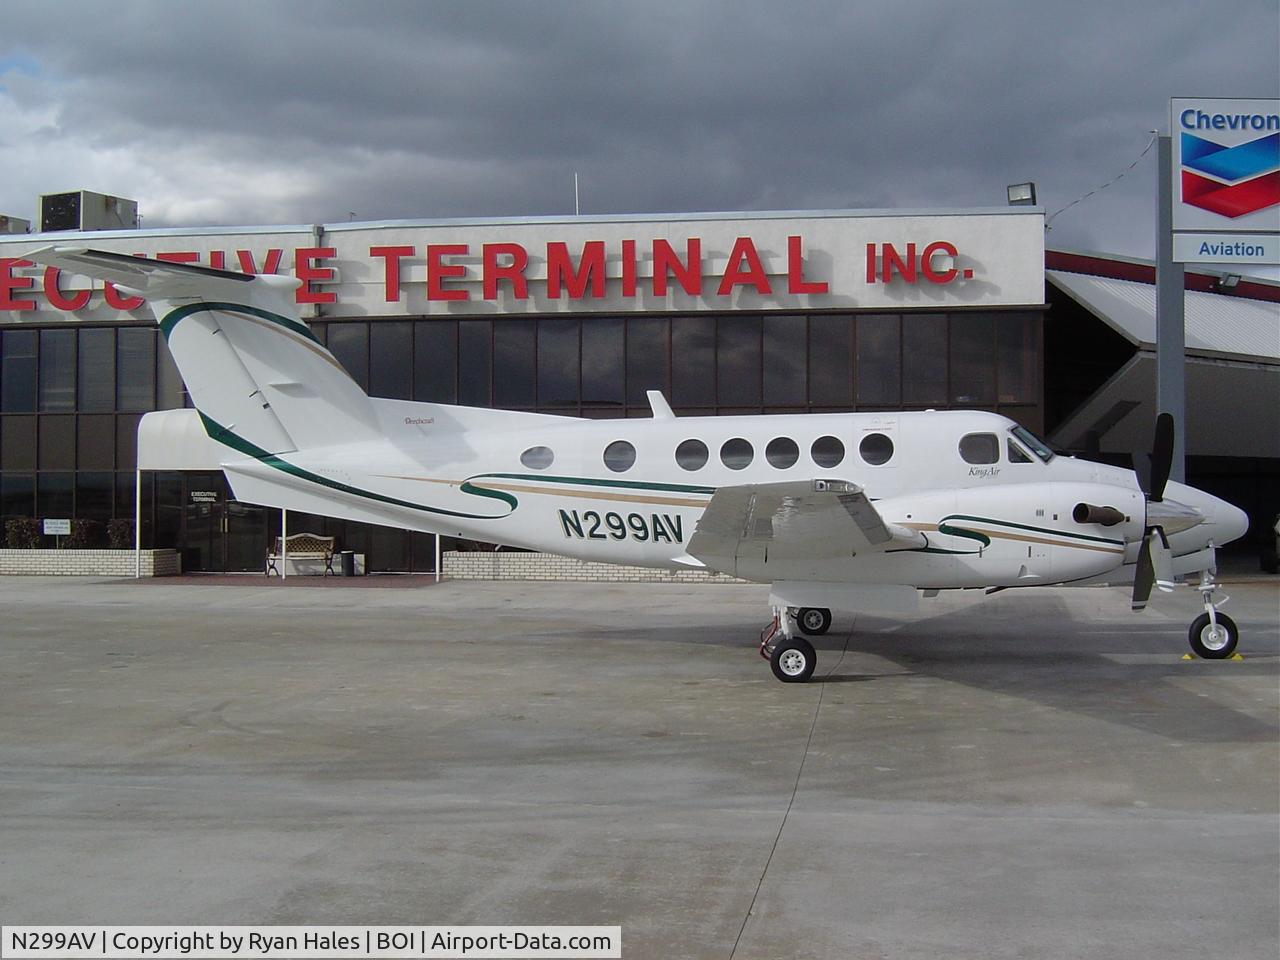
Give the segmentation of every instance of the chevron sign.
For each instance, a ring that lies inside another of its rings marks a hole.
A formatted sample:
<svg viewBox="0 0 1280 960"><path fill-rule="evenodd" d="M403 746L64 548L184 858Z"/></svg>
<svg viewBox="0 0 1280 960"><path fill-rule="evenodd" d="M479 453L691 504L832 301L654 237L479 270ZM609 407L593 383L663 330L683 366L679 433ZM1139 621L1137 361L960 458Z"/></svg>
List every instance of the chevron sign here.
<svg viewBox="0 0 1280 960"><path fill-rule="evenodd" d="M1176 147L1175 161L1181 192L1181 203L1175 211L1174 229L1211 227L1220 230L1274 231L1280 227L1280 173L1280 100L1173 100L1172 117Z"/></svg>

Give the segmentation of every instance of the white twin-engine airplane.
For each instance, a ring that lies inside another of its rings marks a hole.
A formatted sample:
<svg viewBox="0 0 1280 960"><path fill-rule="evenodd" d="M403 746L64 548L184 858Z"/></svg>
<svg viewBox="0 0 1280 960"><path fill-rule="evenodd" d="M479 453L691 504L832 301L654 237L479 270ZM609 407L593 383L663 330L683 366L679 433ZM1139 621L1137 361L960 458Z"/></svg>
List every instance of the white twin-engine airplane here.
<svg viewBox="0 0 1280 960"><path fill-rule="evenodd" d="M1150 486L1144 493L1133 471L1057 456L1027 430L997 414L964 411L699 417L675 417L660 392L650 392L653 419L594 420L368 397L297 316L293 278L250 275L57 245L28 255L35 261L114 283L149 301L209 436L227 449L222 466L239 501L617 563L673 569L700 568L770 584L774 618L759 645L780 681L806 681L815 670L815 649L801 634L820 635L831 625L831 609L912 608L920 591L1133 582L1133 606L1142 609L1156 581L1167 590L1176 578L1198 573L1205 611L1190 627L1190 646L1201 657L1227 658L1235 651L1239 632L1215 601L1215 547L1244 535L1248 520L1242 510L1199 490L1168 480L1173 444L1170 418L1159 419Z"/></svg>

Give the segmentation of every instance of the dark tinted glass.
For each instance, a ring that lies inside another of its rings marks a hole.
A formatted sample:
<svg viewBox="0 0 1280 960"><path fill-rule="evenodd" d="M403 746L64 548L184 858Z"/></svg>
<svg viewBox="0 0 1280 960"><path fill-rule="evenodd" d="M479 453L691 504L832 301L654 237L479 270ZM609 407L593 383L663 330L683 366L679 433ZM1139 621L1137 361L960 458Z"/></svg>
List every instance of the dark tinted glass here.
<svg viewBox="0 0 1280 960"><path fill-rule="evenodd" d="M845 450L843 443L837 438L833 436L823 436L814 441L811 447L811 456L816 465L826 468L834 467L840 464L844 458Z"/></svg>
<svg viewBox="0 0 1280 960"><path fill-rule="evenodd" d="M124 328L117 331L117 410L133 412L153 410L155 403L155 331L150 328Z"/></svg>
<svg viewBox="0 0 1280 960"><path fill-rule="evenodd" d="M484 320L459 321L458 342L458 402L465 405L490 406L490 382L492 361L491 350L491 321Z"/></svg>
<svg viewBox="0 0 1280 960"><path fill-rule="evenodd" d="M807 355L806 318L802 316L765 316L763 320L763 403L774 406L805 405L807 393L806 360Z"/></svg>
<svg viewBox="0 0 1280 960"><path fill-rule="evenodd" d="M537 403L541 406L560 406L578 403L579 345L579 321L575 318L545 318L538 321L537 366Z"/></svg>
<svg viewBox="0 0 1280 960"><path fill-rule="evenodd" d="M76 496L75 507L75 517L105 521L111 519L114 482L114 474L110 472L82 471L75 475ZM103 544L105 546L105 530L102 530Z"/></svg>
<svg viewBox="0 0 1280 960"><path fill-rule="evenodd" d="M78 416L77 429L78 442L77 447L78 467L83 470L109 470L114 468L115 444L115 417L109 414L83 415Z"/></svg>
<svg viewBox="0 0 1280 960"><path fill-rule="evenodd" d="M73 517L74 473L68 471L56 473L43 473L39 475L37 486L37 510L39 518L69 518Z"/></svg>
<svg viewBox="0 0 1280 960"><path fill-rule="evenodd" d="M758 316L744 315L740 316L722 316L718 319L717 334L717 379L718 401L720 405L753 406L761 404L761 320Z"/></svg>
<svg viewBox="0 0 1280 960"><path fill-rule="evenodd" d="M848 405L851 401L851 324L848 316L814 316L810 318L809 365L809 402L816 405Z"/></svg>
<svg viewBox="0 0 1280 960"><path fill-rule="evenodd" d="M162 335L157 340L158 367L157 398L158 409L180 409L186 404L185 387L166 341Z"/></svg>
<svg viewBox="0 0 1280 960"><path fill-rule="evenodd" d="M859 454L866 463L873 465L879 465L888 462L893 456L894 446L890 437L881 433L872 433L863 437L859 445Z"/></svg>
<svg viewBox="0 0 1280 960"><path fill-rule="evenodd" d="M115 410L115 331L111 329L86 329L79 332L78 373L79 410L89 412L105 412Z"/></svg>
<svg viewBox="0 0 1280 960"><path fill-rule="evenodd" d="M33 474L25 473L17 473L7 470L0 473L0 517L35 517L35 483Z"/></svg>
<svg viewBox="0 0 1280 960"><path fill-rule="evenodd" d="M705 465L709 457L709 452L705 443L696 439L687 439L679 444L675 453L675 459L682 468L688 470L697 470Z"/></svg>
<svg viewBox="0 0 1280 960"><path fill-rule="evenodd" d="M457 322L452 320L420 321L415 324L414 367L414 400L453 404L457 402L457 389L456 382L458 339Z"/></svg>
<svg viewBox="0 0 1280 960"><path fill-rule="evenodd" d="M902 401L907 404L941 404L947 401L947 325L945 315L915 315L907 314L902 316Z"/></svg>
<svg viewBox="0 0 1280 960"><path fill-rule="evenodd" d="M413 370L412 325L410 321L377 321L370 324L369 341L370 362L369 391L372 396L400 399L411 399Z"/></svg>
<svg viewBox="0 0 1280 960"><path fill-rule="evenodd" d="M992 403L995 398L994 341L994 318L974 315L957 315L950 319L950 377L952 402L963 405Z"/></svg>
<svg viewBox="0 0 1280 960"><path fill-rule="evenodd" d="M733 438L725 441L720 450L720 460L727 467L734 470L740 470L749 466L754 457L754 450L750 442L742 438Z"/></svg>
<svg viewBox="0 0 1280 960"><path fill-rule="evenodd" d="M1005 314L997 317L998 399L1000 403L1033 402L1038 399L1039 378L1038 373L1037 328L1035 315Z"/></svg>
<svg viewBox="0 0 1280 960"><path fill-rule="evenodd" d="M965 435L959 442L959 451L962 458L966 463L975 464L989 464L999 462L999 441L995 434L987 433L974 433Z"/></svg>
<svg viewBox="0 0 1280 960"><path fill-rule="evenodd" d="M671 329L672 382L671 403L679 407L707 407L715 404L715 381L712 373L715 369L716 318L707 316L673 318Z"/></svg>
<svg viewBox="0 0 1280 960"><path fill-rule="evenodd" d="M642 405L647 404L646 391L657 389L670 396L667 372L667 339L668 321L664 318L628 318L626 326L626 362L627 400L629 404Z"/></svg>
<svg viewBox="0 0 1280 960"><path fill-rule="evenodd" d="M505 320L494 322L494 354L493 383L494 405L501 407L531 407L536 404L535 385L536 329L534 324L526 320Z"/></svg>
<svg viewBox="0 0 1280 960"><path fill-rule="evenodd" d="M40 330L39 401L39 410L44 411L69 411L75 409L76 333L74 329Z"/></svg>
<svg viewBox="0 0 1280 960"><path fill-rule="evenodd" d="M766 448L766 459L774 467L783 469L793 466L799 458L799 448L795 441L786 437L779 437L770 441Z"/></svg>
<svg viewBox="0 0 1280 960"><path fill-rule="evenodd" d="M0 473L11 470L34 470L36 466L36 416L4 416L0 437Z"/></svg>
<svg viewBox="0 0 1280 960"><path fill-rule="evenodd" d="M581 361L582 403L587 404L621 405L624 399L624 321L620 318L583 318L581 328Z"/></svg>
<svg viewBox="0 0 1280 960"><path fill-rule="evenodd" d="M37 331L5 330L0 336L0 410L7 413L20 412L34 412L36 408L37 384Z"/></svg>
<svg viewBox="0 0 1280 960"><path fill-rule="evenodd" d="M328 348L352 378L364 389L368 390L368 323L363 321L353 322L332 323L328 325Z"/></svg>
<svg viewBox="0 0 1280 960"><path fill-rule="evenodd" d="M70 414L64 415L48 415L39 417L39 470L71 470L75 468L75 416Z"/></svg>
<svg viewBox="0 0 1280 960"><path fill-rule="evenodd" d="M635 447L627 441L620 440L610 443L606 448L603 455L604 464L613 472L622 472L631 468L634 464L636 457Z"/></svg>
<svg viewBox="0 0 1280 960"><path fill-rule="evenodd" d="M899 317L895 315L872 315L857 317L857 397L859 405L897 405L900 401L900 388L901 370Z"/></svg>

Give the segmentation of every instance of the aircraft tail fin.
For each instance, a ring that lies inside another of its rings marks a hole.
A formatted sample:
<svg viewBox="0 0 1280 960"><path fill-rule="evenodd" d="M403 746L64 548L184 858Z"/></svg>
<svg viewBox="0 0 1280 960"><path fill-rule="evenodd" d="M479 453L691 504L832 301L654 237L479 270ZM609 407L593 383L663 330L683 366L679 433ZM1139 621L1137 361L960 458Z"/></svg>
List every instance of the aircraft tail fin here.
<svg viewBox="0 0 1280 960"><path fill-rule="evenodd" d="M379 435L376 412L368 396L298 316L294 296L299 281L289 277L251 275L186 264L177 264L78 247L50 246L27 255L36 262L116 283L124 292L145 298L150 304L193 401L214 438L235 447L235 440L272 454L372 439Z"/></svg>

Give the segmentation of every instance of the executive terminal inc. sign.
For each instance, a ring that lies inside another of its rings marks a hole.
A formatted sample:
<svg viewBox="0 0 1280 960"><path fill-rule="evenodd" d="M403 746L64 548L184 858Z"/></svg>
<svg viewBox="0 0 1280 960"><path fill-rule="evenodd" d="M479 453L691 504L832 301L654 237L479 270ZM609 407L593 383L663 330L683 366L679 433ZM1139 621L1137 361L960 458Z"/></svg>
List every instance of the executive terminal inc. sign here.
<svg viewBox="0 0 1280 960"><path fill-rule="evenodd" d="M1280 99L1176 99L1170 100L1175 200L1173 207L1174 257L1179 262L1262 264L1280 263Z"/></svg>

